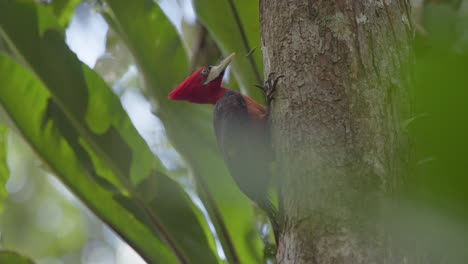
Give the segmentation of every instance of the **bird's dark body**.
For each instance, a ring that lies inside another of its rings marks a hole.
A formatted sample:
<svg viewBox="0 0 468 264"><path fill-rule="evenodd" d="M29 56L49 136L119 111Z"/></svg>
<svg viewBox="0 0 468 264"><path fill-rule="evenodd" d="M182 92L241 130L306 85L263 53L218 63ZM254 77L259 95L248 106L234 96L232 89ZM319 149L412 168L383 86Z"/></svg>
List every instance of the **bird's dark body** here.
<svg viewBox="0 0 468 264"><path fill-rule="evenodd" d="M268 187L269 179L271 174L269 169L272 158L268 122L266 109L262 106L256 103L250 103L250 98L244 96L237 92L229 90L219 99L215 106L214 113L214 126L217 142L226 164L231 175L241 190L262 209L266 211L271 220L275 218L275 209L269 200L268 191Z"/></svg>
<svg viewBox="0 0 468 264"><path fill-rule="evenodd" d="M208 104L215 105L214 114L214 127L218 146L230 173L240 190L266 212L272 225L276 241L278 238L278 221L282 221L276 216L276 209L270 201L268 193L271 177L270 164L272 160L268 109L259 104L249 97L223 87L222 81L226 68L233 59L234 52L217 65L213 66L206 66L199 68L168 94L169 100L185 101L197 104ZM274 73L270 73L263 86L255 85L264 91L268 108L273 97L276 85L281 75L274 78Z"/></svg>

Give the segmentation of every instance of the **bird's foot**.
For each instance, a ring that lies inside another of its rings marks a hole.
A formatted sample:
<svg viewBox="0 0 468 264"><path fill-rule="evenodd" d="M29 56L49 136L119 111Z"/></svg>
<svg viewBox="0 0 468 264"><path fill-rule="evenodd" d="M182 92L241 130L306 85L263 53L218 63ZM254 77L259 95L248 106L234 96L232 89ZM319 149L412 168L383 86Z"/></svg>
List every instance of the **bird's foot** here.
<svg viewBox="0 0 468 264"><path fill-rule="evenodd" d="M271 72L268 76L267 80L265 81L263 85L254 85L257 87L261 89L265 95L265 98L267 106L270 107L271 102L276 92L276 86L280 79L284 77L284 75L277 75L277 77L275 72Z"/></svg>

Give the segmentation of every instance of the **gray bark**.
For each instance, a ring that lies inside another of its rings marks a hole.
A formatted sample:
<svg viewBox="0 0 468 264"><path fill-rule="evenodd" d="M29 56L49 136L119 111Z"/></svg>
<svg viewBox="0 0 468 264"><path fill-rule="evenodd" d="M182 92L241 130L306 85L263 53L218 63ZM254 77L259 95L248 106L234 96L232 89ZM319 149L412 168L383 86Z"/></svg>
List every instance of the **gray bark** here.
<svg viewBox="0 0 468 264"><path fill-rule="evenodd" d="M385 200L398 190L404 170L404 162L399 155L405 145L401 122L407 101L406 85L402 78L403 69L408 62L412 32L409 15L409 3L405 0L260 0L260 16L263 60L265 73L275 72L286 76L278 85L271 112L274 148L278 163L278 176L280 183L282 226L277 255L278 263L404 263L408 260L404 253L393 249L390 236L385 231L383 215Z"/></svg>

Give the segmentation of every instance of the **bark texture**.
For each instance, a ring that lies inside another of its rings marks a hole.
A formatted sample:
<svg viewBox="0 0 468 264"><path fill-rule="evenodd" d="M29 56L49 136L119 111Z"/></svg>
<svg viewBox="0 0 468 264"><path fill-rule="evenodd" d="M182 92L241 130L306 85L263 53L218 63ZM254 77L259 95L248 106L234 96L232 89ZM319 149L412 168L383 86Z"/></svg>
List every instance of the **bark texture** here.
<svg viewBox="0 0 468 264"><path fill-rule="evenodd" d="M260 11L263 61L266 76L272 71L286 76L279 84L271 111L274 147L279 165L278 176L281 188L282 233L280 237L277 256L278 263L404 263L408 260L404 253L394 251L382 220L383 202L385 196L399 188L401 171L403 166L398 154L404 144L401 129L402 110L406 102L406 86L402 78L403 68L407 63L412 32L409 14L409 4L407 0L260 0Z"/></svg>

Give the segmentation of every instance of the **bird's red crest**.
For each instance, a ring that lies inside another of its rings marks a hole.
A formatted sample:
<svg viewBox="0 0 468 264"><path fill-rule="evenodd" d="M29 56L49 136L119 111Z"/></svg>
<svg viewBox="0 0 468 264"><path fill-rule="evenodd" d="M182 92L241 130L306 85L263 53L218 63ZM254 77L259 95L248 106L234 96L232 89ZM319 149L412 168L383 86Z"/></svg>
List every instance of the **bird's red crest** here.
<svg viewBox="0 0 468 264"><path fill-rule="evenodd" d="M234 54L231 54L217 66L201 67L188 77L171 92L167 97L171 100L177 100L200 104L216 104L217 100L223 95L226 90L221 85L225 70L233 58Z"/></svg>
<svg viewBox="0 0 468 264"><path fill-rule="evenodd" d="M202 69L204 68L199 68L199 69L189 76L170 93L169 92L168 98L171 100L179 100L190 101L190 99L194 96L192 95L197 93L197 89L202 85L204 77L201 73Z"/></svg>

